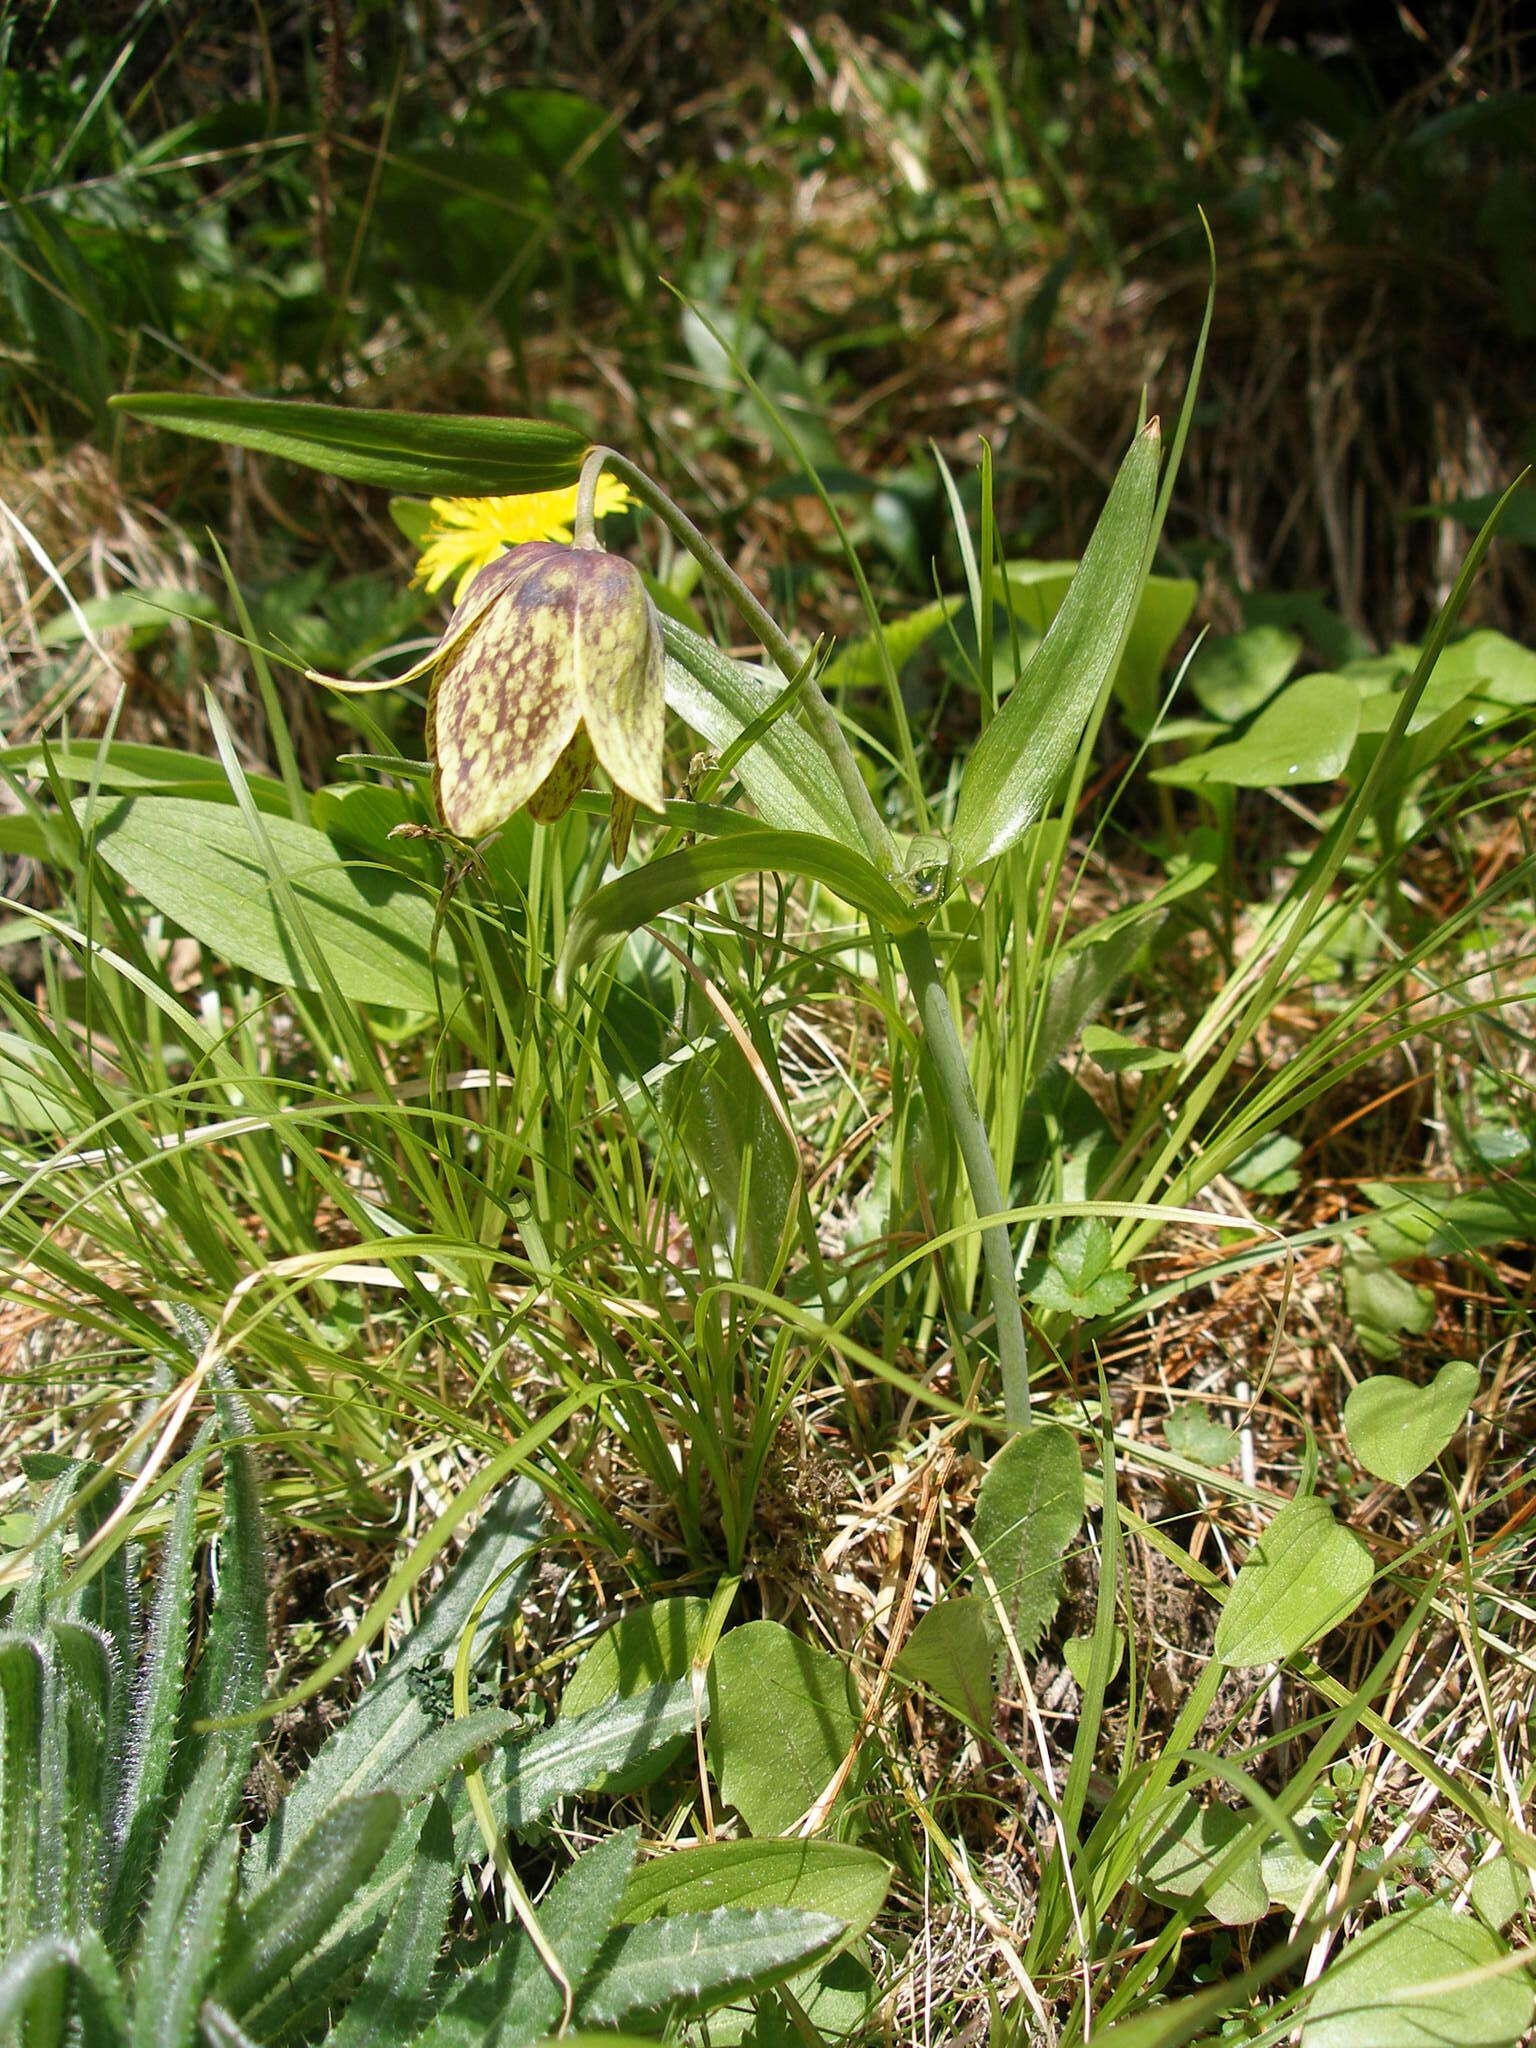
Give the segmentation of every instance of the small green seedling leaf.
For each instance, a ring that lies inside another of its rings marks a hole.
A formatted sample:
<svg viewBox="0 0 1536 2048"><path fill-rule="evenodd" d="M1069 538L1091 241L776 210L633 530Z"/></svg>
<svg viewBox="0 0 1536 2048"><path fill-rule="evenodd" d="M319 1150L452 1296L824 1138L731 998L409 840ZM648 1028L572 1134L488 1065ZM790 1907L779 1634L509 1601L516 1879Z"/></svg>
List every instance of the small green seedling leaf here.
<svg viewBox="0 0 1536 2048"><path fill-rule="evenodd" d="M912 1683L923 1685L973 1725L986 1730L991 1724L995 1700L992 1676L997 1646L996 1631L988 1603L975 1595L943 1599L918 1620L894 1665L896 1675Z"/></svg>
<svg viewBox="0 0 1536 2048"><path fill-rule="evenodd" d="M1251 1551L1229 1593L1216 1631L1214 1654L1221 1663L1240 1668L1264 1665L1289 1657L1345 1619L1363 1599L1373 1577L1371 1554L1359 1538L1338 1523L1325 1502L1310 1494L1294 1500L1279 1512Z"/></svg>
<svg viewBox="0 0 1536 2048"><path fill-rule="evenodd" d="M839 1660L797 1638L777 1623L762 1619L729 1632L719 1644L709 1668L709 1759L724 1798L736 1808L753 1836L773 1836L787 1832L827 1788L852 1743L857 1723L849 1698L847 1671Z"/></svg>
<svg viewBox="0 0 1536 2048"><path fill-rule="evenodd" d="M1210 1468L1217 1468L1230 1464L1237 1454L1240 1446L1239 1431L1219 1422L1204 1405L1191 1403L1175 1409L1164 1423L1164 1435L1169 1447L1183 1457Z"/></svg>
<svg viewBox="0 0 1536 2048"><path fill-rule="evenodd" d="M1432 1464L1460 1429L1476 1397L1480 1383L1477 1368L1467 1361L1453 1360L1442 1366L1428 1387L1420 1387L1396 1375L1379 1374L1361 1383L1349 1394L1344 1413L1345 1430L1355 1459L1371 1474L1403 1488Z"/></svg>
<svg viewBox="0 0 1536 2048"><path fill-rule="evenodd" d="M1066 1639L1062 1646L1063 1659L1068 1671L1081 1690L1086 1690L1092 1665L1094 1639L1092 1635L1081 1635ZM1124 1658L1126 1643L1125 1632L1117 1626L1114 1631L1108 1680L1112 1680L1117 1675Z"/></svg>
<svg viewBox="0 0 1536 2048"><path fill-rule="evenodd" d="M1023 1656L1032 1654L1060 1602L1060 1561L1081 1526L1085 1510L1082 1466L1075 1437L1059 1424L1042 1422L1011 1440L994 1458L982 1482L975 1514L974 1536Z"/></svg>
<svg viewBox="0 0 1536 2048"><path fill-rule="evenodd" d="M1277 1196L1294 1191L1300 1185L1300 1175L1293 1169L1303 1149L1298 1141L1281 1133L1275 1133L1257 1142L1238 1157L1227 1170L1227 1177L1240 1187L1251 1192Z"/></svg>
<svg viewBox="0 0 1536 2048"><path fill-rule="evenodd" d="M1043 1273L1028 1294L1031 1301L1043 1310L1067 1314L1083 1320L1111 1313L1125 1302L1133 1289L1130 1277L1113 1266L1113 1241L1108 1225L1099 1217L1090 1217L1073 1224L1058 1235Z"/></svg>
<svg viewBox="0 0 1536 2048"><path fill-rule="evenodd" d="M1264 1916L1269 1903L1261 1866L1262 1835L1249 1815L1218 1805L1201 1808L1186 1798L1161 1834L1151 1843L1142 1866L1142 1880L1150 1890L1172 1899L1194 1899L1201 1908L1227 1926L1248 1925ZM1223 1873L1221 1867L1240 1840L1245 1840L1244 1850Z"/></svg>
<svg viewBox="0 0 1536 2048"><path fill-rule="evenodd" d="M1373 1252L1362 1246L1353 1246L1346 1252L1343 1269L1345 1303L1362 1348L1372 1358L1387 1361L1400 1355L1402 1335L1423 1335L1432 1325L1436 1311L1433 1292L1408 1280Z"/></svg>
<svg viewBox="0 0 1536 2048"><path fill-rule="evenodd" d="M1503 1943L1477 1920L1457 1915L1440 1902L1380 1921L1345 1945L1314 1991L1302 2037L1302 2048L1510 2048L1523 2037L1536 2011L1536 1990L1523 1972L1492 1973L1507 1953ZM1432 1988L1442 1980L1452 1980L1444 1991ZM1474 1986L1462 1980L1478 1972Z"/></svg>

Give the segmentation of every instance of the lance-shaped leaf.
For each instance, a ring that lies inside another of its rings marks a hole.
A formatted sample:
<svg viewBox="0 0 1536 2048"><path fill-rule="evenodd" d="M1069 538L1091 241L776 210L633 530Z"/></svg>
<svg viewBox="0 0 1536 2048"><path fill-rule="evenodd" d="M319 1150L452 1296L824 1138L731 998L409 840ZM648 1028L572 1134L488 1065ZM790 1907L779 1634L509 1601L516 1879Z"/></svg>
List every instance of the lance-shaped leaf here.
<svg viewBox="0 0 1536 2048"><path fill-rule="evenodd" d="M170 431L254 449L339 477L399 492L432 495L497 496L559 488L576 482L587 443L577 431L551 422L458 415L418 415L299 402L170 393L133 392L112 398L112 407Z"/></svg>
<svg viewBox="0 0 1536 2048"><path fill-rule="evenodd" d="M1041 814L1078 745L1091 713L1113 678L1133 622L1145 577L1154 527L1160 441L1155 419L1138 435L1122 465L1067 595L1018 684L980 737L962 780L952 844L956 872L963 876L1013 845Z"/></svg>
<svg viewBox="0 0 1536 2048"><path fill-rule="evenodd" d="M575 970L598 954L606 943L639 928L663 912L748 873L774 871L818 881L895 935L916 927L913 906L871 862L836 841L807 833L756 830L729 834L727 838L666 856L609 883L582 904L571 920L561 958L557 986L562 992Z"/></svg>

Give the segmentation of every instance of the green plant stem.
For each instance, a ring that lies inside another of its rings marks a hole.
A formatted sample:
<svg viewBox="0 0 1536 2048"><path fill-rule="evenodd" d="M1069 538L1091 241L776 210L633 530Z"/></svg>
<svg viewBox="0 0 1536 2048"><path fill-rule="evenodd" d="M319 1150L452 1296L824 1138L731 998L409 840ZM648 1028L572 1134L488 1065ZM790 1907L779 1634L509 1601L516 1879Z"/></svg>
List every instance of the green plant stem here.
<svg viewBox="0 0 1536 2048"><path fill-rule="evenodd" d="M614 474L668 529L739 612L788 681L797 682L809 722L834 769L873 862L893 879L903 873L900 853L874 802L831 706L786 634L687 515L638 467L611 449L597 447L588 452L581 472L573 530L578 545L593 545L596 483L604 467ZM927 932L919 929L895 941L910 985L979 1216L998 1216L1004 1206L988 1135L971 1082L967 1059ZM1006 1422L1020 1428L1029 1421L1029 1375L1027 1346L1007 1227L996 1221L981 1230L984 1266L995 1319Z"/></svg>
<svg viewBox="0 0 1536 2048"><path fill-rule="evenodd" d="M971 1082L968 1064L934 952L925 930L918 930L898 939L897 946L913 995L979 1216L998 1216L1005 1206L987 1132ZM983 1226L981 1236L984 1266L993 1307L1002 1379L1005 1421L1020 1429L1030 1420L1028 1351L1008 1229L1001 1221Z"/></svg>

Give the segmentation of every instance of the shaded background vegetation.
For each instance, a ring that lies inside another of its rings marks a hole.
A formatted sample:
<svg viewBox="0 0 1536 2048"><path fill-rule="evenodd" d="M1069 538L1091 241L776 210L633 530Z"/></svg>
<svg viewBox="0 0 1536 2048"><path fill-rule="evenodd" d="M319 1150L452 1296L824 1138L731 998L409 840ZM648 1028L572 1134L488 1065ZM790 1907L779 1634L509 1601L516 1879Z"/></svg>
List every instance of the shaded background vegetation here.
<svg viewBox="0 0 1536 2048"><path fill-rule="evenodd" d="M113 481L149 518L230 533L239 574L256 587L312 565L364 570L397 543L368 502L342 523L324 505L338 488L166 442L104 416L106 395L126 383L339 397L370 405L529 410L569 417L646 455L683 494L711 503L748 562L796 557L800 606L836 603L817 575L821 521L687 303L724 321L897 588L931 591L946 528L927 443L970 466L983 436L997 451L1002 528L1014 553L1075 553L1144 382L1157 400L1197 327L1204 286L1203 206L1218 242L1222 281L1206 393L1168 545L1206 577L1209 616L1234 624L1243 592L1316 590L1376 642L1418 629L1447 586L1465 532L1422 508L1484 501L1531 453L1527 366L1536 317L1536 141L1518 13L1508 0L1364 7L1210 4L799 8L606 0L501 8L340 0L267 9L143 0L136 4L13 7L6 22L0 364L10 466L52 472L40 497L81 527L107 449ZM1523 550L1505 548L1476 598L1480 618L1517 628L1530 589Z"/></svg>

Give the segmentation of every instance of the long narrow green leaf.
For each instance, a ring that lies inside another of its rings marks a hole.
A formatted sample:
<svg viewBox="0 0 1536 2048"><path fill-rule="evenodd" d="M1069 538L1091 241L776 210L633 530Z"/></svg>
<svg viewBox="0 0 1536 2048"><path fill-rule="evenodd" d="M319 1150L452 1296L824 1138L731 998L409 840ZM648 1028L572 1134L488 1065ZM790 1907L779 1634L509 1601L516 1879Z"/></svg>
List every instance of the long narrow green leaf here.
<svg viewBox="0 0 1536 2048"><path fill-rule="evenodd" d="M127 2018L120 1982L100 1938L89 1929L76 1940L51 1935L29 1945L0 1969L0 2040L24 2039L27 2048L66 2048L66 2044L85 2043L91 2048L127 2048Z"/></svg>
<svg viewBox="0 0 1536 2048"><path fill-rule="evenodd" d="M219 1998L243 2024L254 2024L292 1971L309 1961L344 1905L375 1868L398 1831L400 1801L392 1794L378 1792L334 1807L296 1850L288 1865L247 1903L238 1920L238 1945L233 1945L219 1984ZM269 2017L262 2018L261 2031L268 2031Z"/></svg>
<svg viewBox="0 0 1536 2048"><path fill-rule="evenodd" d="M235 1794L225 1738L214 1741L178 1807L165 1836L136 1949L134 1975L136 1994L133 2033L134 2048L157 2048L190 2040L197 2009L221 1959L224 1921L236 1873L239 1843L232 1824Z"/></svg>
<svg viewBox="0 0 1536 2048"><path fill-rule="evenodd" d="M442 1675L475 1606L491 1585L496 1587L478 1622L473 1663L483 1666L518 1607L534 1557L543 1520L542 1495L533 1481L517 1478L496 1493L446 1580L426 1605L418 1621L342 1725L319 1750L247 1858L253 1878L270 1876L290 1847L312 1828L326 1809L345 1796L386 1787L401 1789L396 1773L411 1767L418 1746L433 1738L437 1726L420 1697L422 1683Z"/></svg>
<svg viewBox="0 0 1536 2048"><path fill-rule="evenodd" d="M766 824L784 830L828 835L852 849L862 848L863 840L826 754L788 709L763 730L737 762L735 771ZM722 754L772 709L783 691L673 619L662 617L662 632L670 658L666 673L666 701L679 717Z"/></svg>
<svg viewBox="0 0 1536 2048"><path fill-rule="evenodd" d="M1160 444L1155 420L1140 432L1125 458L1066 597L1018 684L981 736L964 772L952 841L956 873L962 877L1012 846L1043 812L1079 741L1101 693L1110 685L1131 627L1145 576L1154 523Z"/></svg>
<svg viewBox="0 0 1536 2048"><path fill-rule="evenodd" d="M410 1882L402 1886L383 1936L341 2022L325 2037L324 2048L378 2048L378 2044L408 2042L425 2019L425 1997L438 1960L456 1869L453 1829L446 1805L435 1797L425 1808L421 1829L410 1851Z"/></svg>
<svg viewBox="0 0 1536 2048"><path fill-rule="evenodd" d="M114 409L170 431L254 449L338 477L398 492L437 495L498 495L555 489L575 483L587 443L576 430L550 422L458 415L417 415L290 401L146 392L120 394L110 401Z"/></svg>
<svg viewBox="0 0 1536 2048"><path fill-rule="evenodd" d="M893 933L914 928L919 920L912 904L869 860L833 839L801 832L764 830L731 834L728 838L671 854L624 875L596 891L572 916L560 962L556 992L566 989L571 973L601 952L605 945L639 928L662 913L746 874L769 871L808 878L822 884Z"/></svg>
<svg viewBox="0 0 1536 2048"><path fill-rule="evenodd" d="M139 1659L125 1761L113 1821L115 1864L106 1922L107 1940L115 1950L137 1906L161 1822L177 1729L178 1708L185 1683L191 1621L198 1493L214 1425L211 1419L198 1431L178 1490L170 1527L160 1556L148 1631ZM196 1764L204 1746L203 1737L188 1733L191 1755L182 1762Z"/></svg>
<svg viewBox="0 0 1536 2048"><path fill-rule="evenodd" d="M41 1647L28 1637L12 1634L0 1640L0 1951L14 1955L32 1930L39 1817L36 1792L41 1765L44 1663Z"/></svg>

